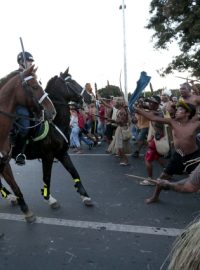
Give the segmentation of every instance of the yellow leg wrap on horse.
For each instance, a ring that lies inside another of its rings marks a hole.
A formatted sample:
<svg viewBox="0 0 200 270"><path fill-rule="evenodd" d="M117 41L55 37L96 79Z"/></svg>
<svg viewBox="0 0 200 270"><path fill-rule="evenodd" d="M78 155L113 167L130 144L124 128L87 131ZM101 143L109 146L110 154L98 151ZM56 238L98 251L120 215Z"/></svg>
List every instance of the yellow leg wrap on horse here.
<svg viewBox="0 0 200 270"><path fill-rule="evenodd" d="M73 179L75 183L81 182L80 181L80 179L76 178L78 179Z"/></svg>
<svg viewBox="0 0 200 270"><path fill-rule="evenodd" d="M0 190L0 191L2 195L2 197L6 198L7 197L7 193L5 192L3 188L1 189Z"/></svg>
<svg viewBox="0 0 200 270"><path fill-rule="evenodd" d="M46 197L48 196L48 192L47 185L44 185L43 196Z"/></svg>

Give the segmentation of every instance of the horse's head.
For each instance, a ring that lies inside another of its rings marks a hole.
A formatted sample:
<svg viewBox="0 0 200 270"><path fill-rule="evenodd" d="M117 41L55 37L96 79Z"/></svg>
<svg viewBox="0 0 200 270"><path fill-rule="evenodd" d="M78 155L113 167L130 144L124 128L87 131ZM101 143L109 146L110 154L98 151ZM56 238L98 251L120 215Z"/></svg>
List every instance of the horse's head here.
<svg viewBox="0 0 200 270"><path fill-rule="evenodd" d="M44 109L45 111L45 115L48 120L52 120L55 118L56 112L55 108L52 102L49 98L47 92L46 94L41 85L37 80L36 73L37 69L34 68L34 65L33 65L21 73L20 74L21 84L24 90L26 95L25 97L25 101L26 105L32 109L37 115L41 115L42 110Z"/></svg>
<svg viewBox="0 0 200 270"><path fill-rule="evenodd" d="M75 81L69 73L69 69L68 67L64 73L61 72L60 75L60 77L58 77L62 83L65 87L66 95L66 99L67 97L69 101L73 101L77 103L82 104L83 103L82 94L81 96L83 88Z"/></svg>

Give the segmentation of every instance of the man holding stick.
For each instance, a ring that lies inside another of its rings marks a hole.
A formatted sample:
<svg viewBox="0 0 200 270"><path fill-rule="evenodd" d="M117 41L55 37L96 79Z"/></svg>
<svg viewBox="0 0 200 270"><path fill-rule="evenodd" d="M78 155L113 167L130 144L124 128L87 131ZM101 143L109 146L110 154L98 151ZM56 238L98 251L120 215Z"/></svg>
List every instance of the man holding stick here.
<svg viewBox="0 0 200 270"><path fill-rule="evenodd" d="M200 163L195 169L189 176L189 177L184 179L177 182L171 182L167 180L161 179L153 180L152 178L150 181L155 184L159 186L160 188L173 190L173 191L181 193L191 193L198 192L200 189Z"/></svg>

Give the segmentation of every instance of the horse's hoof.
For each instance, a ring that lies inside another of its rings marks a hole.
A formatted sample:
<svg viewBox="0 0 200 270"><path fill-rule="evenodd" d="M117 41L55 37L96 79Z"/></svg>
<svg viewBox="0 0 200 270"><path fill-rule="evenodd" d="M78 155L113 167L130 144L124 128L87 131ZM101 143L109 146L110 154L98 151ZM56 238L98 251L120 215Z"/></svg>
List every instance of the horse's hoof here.
<svg viewBox="0 0 200 270"><path fill-rule="evenodd" d="M49 199L47 200L49 204L52 209L59 209L60 207L60 205L55 198L50 195L49 194Z"/></svg>
<svg viewBox="0 0 200 270"><path fill-rule="evenodd" d="M10 194L7 196L7 200L12 204L10 205L14 206L18 205L18 202L16 196L12 194Z"/></svg>
<svg viewBox="0 0 200 270"><path fill-rule="evenodd" d="M50 207L53 209L59 209L60 208L60 204L57 202L53 202L55 203L50 204Z"/></svg>
<svg viewBox="0 0 200 270"><path fill-rule="evenodd" d="M82 200L84 204L84 205L89 206L93 206L93 205L92 201L90 197L86 197L82 196Z"/></svg>
<svg viewBox="0 0 200 270"><path fill-rule="evenodd" d="M16 200L14 200L10 202L12 206L18 206L18 201Z"/></svg>
<svg viewBox="0 0 200 270"><path fill-rule="evenodd" d="M26 215L25 213L25 218L28 223L32 223L36 221L36 217L33 212L29 211Z"/></svg>

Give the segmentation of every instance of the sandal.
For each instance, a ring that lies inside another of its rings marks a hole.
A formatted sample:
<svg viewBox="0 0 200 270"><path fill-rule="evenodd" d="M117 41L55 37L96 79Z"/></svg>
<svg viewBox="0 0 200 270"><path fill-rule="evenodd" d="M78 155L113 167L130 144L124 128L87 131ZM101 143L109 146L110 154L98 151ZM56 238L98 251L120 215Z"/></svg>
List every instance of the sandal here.
<svg viewBox="0 0 200 270"><path fill-rule="evenodd" d="M123 166L128 166L130 164L125 162L120 162L120 165Z"/></svg>

